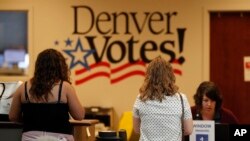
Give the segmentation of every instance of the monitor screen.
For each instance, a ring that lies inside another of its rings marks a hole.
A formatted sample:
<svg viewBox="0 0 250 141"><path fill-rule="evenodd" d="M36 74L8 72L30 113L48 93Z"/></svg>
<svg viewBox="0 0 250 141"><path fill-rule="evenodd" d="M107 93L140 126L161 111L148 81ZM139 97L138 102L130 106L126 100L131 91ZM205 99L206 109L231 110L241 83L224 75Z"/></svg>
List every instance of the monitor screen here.
<svg viewBox="0 0 250 141"><path fill-rule="evenodd" d="M15 72L16 74L17 69L22 69L26 72L28 68L29 63L28 36L28 10L0 10L0 75L5 75L9 73Z"/></svg>
<svg viewBox="0 0 250 141"><path fill-rule="evenodd" d="M8 64L11 63L17 63L25 61L25 50L19 49L5 49L4 52L4 61L8 63Z"/></svg>

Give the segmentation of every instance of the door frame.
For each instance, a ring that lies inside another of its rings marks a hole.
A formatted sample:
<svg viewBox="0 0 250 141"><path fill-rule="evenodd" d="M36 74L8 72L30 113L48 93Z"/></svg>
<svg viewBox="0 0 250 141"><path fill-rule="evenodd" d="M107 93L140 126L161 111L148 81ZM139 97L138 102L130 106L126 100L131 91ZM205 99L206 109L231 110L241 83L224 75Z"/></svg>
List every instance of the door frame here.
<svg viewBox="0 0 250 141"><path fill-rule="evenodd" d="M203 31L202 44L202 65L202 81L210 80L210 12L214 11L219 12L219 11L223 12L230 11L238 11L236 12L243 11L249 11L250 7L249 5L243 4L236 4L216 5L206 4L208 5L204 6L202 16L203 14L203 23L202 27L203 27L202 33Z"/></svg>

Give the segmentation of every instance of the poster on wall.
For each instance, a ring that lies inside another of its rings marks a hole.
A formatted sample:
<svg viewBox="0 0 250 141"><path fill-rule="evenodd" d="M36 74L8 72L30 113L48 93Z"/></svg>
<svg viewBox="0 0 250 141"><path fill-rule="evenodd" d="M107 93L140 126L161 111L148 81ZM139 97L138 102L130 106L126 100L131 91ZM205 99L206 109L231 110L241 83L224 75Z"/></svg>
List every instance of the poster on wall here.
<svg viewBox="0 0 250 141"><path fill-rule="evenodd" d="M250 81L250 56L245 56L244 59L243 63L244 71L244 81Z"/></svg>

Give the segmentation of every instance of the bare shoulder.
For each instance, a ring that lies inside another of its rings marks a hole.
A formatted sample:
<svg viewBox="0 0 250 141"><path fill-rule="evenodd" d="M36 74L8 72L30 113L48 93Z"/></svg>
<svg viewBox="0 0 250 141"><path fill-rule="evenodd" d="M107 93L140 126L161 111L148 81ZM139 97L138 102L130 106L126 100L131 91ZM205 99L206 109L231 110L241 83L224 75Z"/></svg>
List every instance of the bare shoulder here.
<svg viewBox="0 0 250 141"><path fill-rule="evenodd" d="M14 94L16 95L20 95L20 94L25 92L25 83L24 83L20 84L20 86L15 90Z"/></svg>
<svg viewBox="0 0 250 141"><path fill-rule="evenodd" d="M73 93L75 93L75 89L74 88L69 82L65 81L63 83L63 89L65 90L66 94Z"/></svg>
<svg viewBox="0 0 250 141"><path fill-rule="evenodd" d="M25 89L24 86L25 88L25 83L21 83L23 84L20 84L18 88L15 90L24 90Z"/></svg>
<svg viewBox="0 0 250 141"><path fill-rule="evenodd" d="M68 88L72 88L72 86L69 82L65 81L63 81L63 88L68 89Z"/></svg>

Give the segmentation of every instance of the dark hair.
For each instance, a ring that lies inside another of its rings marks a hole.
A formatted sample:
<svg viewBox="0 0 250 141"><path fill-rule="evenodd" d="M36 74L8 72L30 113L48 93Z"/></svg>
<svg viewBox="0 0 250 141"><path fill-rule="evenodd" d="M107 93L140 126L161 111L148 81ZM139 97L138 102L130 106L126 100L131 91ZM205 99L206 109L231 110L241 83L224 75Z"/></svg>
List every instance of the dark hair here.
<svg viewBox="0 0 250 141"><path fill-rule="evenodd" d="M211 99L212 100L216 102L216 105L215 110L217 111L221 108L222 102L222 96L218 87L214 82L209 81L205 81L201 83L197 89L197 90L193 98L194 98L196 107L200 110L202 106L203 97L204 95Z"/></svg>
<svg viewBox="0 0 250 141"><path fill-rule="evenodd" d="M178 86L174 84L176 79L171 65L171 64L159 56L160 57L157 57L150 62L147 68L144 81L139 91L140 91L140 98L142 101L151 100L157 100L162 101L162 100L165 96L166 95L174 95L178 90Z"/></svg>
<svg viewBox="0 0 250 141"><path fill-rule="evenodd" d="M35 65L35 69L33 78L31 80L31 87L29 91L32 96L34 96L34 98L38 100L42 99L45 94L45 100L47 101L52 88L53 88L54 84L60 81L66 81L70 83L70 72L67 64L65 59L62 54L58 51L54 49L47 49L43 51L38 55Z"/></svg>

